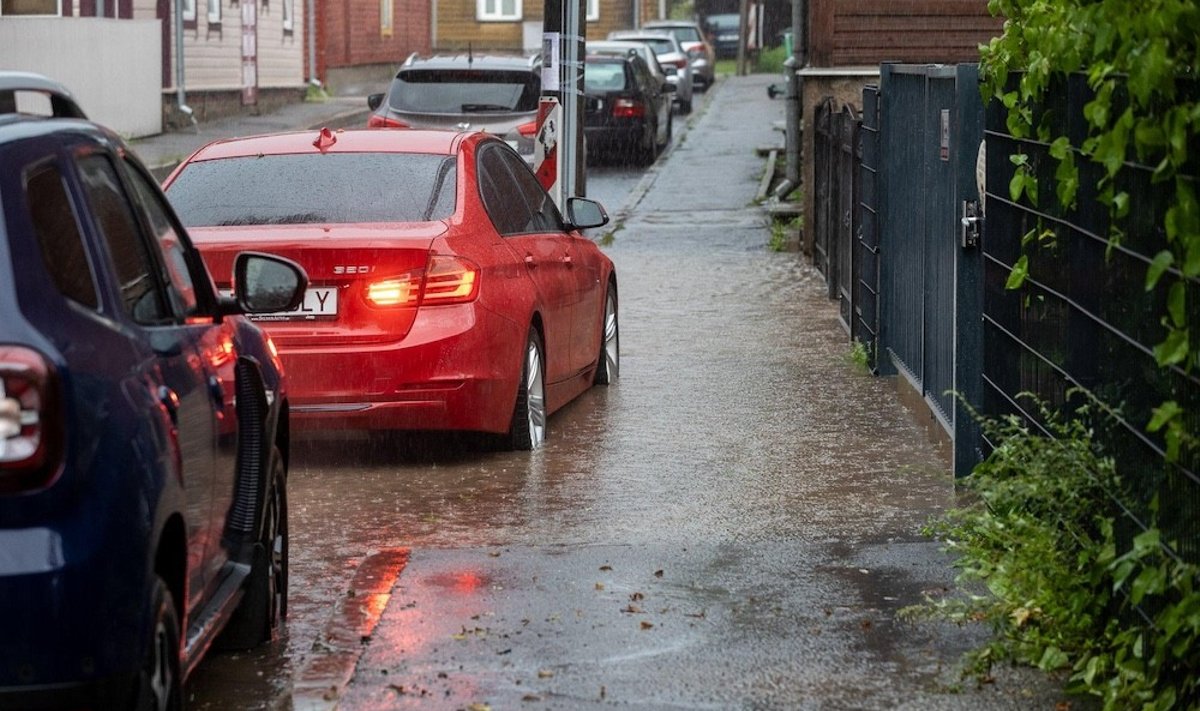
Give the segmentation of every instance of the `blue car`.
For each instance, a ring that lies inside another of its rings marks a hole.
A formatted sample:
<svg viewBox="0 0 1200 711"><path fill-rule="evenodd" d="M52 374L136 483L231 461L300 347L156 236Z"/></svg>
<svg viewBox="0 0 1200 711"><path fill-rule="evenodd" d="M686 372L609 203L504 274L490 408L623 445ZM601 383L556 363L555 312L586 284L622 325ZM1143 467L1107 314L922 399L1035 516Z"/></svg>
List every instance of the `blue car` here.
<svg viewBox="0 0 1200 711"><path fill-rule="evenodd" d="M0 72L0 708L181 709L183 681L213 644L247 648L271 639L286 612L288 401L284 378L274 346L244 314L291 310L302 300L308 278L296 264L273 256L243 252L234 266L235 297L221 296L157 184L113 132L87 121L66 89L37 75Z"/></svg>

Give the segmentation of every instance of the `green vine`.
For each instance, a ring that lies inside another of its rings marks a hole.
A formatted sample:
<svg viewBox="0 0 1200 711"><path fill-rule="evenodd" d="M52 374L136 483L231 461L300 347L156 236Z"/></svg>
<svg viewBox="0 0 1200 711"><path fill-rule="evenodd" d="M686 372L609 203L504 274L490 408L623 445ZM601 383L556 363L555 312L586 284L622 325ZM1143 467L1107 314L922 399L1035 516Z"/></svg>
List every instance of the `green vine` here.
<svg viewBox="0 0 1200 711"><path fill-rule="evenodd" d="M1102 168L1097 195L1110 212L1110 249L1123 241L1122 221L1130 214L1130 194L1120 189L1118 179L1131 159L1153 167L1153 179L1170 198L1160 223L1168 244L1154 256L1146 271L1145 290L1166 290L1166 313L1160 315L1166 337L1152 349L1158 365L1192 372L1200 368L1200 305L1189 303L1188 284L1200 280L1200 204L1197 200L1196 175L1185 172L1197 165L1197 138L1200 134L1200 5L1194 0L989 0L989 11L1006 19L1003 34L981 48L985 99L998 98L1007 109L1007 128L1013 137L1046 143L1050 158L1056 161L1054 198L1063 210L1074 208L1080 184L1079 159L1093 162ZM1083 108L1090 133L1077 149L1056 125L1053 112L1043 110L1048 93L1064 75L1083 72L1095 97ZM1168 461L1176 461L1183 449L1196 449L1200 439L1187 429L1185 409L1172 399L1155 409L1146 429L1163 434ZM1016 169L1008 190L1014 202L1023 198L1036 207L1041 198L1034 163L1023 151L1010 157ZM1028 274L1028 258L1022 255L1006 284L1011 290L1021 287Z"/></svg>

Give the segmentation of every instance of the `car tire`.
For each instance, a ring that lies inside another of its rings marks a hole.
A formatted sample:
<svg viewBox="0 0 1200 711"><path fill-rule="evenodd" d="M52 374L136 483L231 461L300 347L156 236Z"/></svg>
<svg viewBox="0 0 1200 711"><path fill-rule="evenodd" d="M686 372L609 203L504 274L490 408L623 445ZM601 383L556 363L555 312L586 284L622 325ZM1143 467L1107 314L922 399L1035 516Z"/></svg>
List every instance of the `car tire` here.
<svg viewBox="0 0 1200 711"><path fill-rule="evenodd" d="M544 349L541 337L537 330L531 327L523 354L521 375L509 432L506 443L509 450L528 451L536 449L544 442L547 434L545 400Z"/></svg>
<svg viewBox="0 0 1200 711"><path fill-rule="evenodd" d="M616 293L611 283L606 291L604 312L601 323L601 339L597 365L593 383L599 385L609 385L619 377L619 326Z"/></svg>
<svg viewBox="0 0 1200 711"><path fill-rule="evenodd" d="M254 546L252 568L245 585L245 595L221 636L220 647L224 649L251 649L271 640L287 613L289 544L287 507L286 470L278 447L272 447L267 480L268 487L263 513L259 520L259 534Z"/></svg>
<svg viewBox="0 0 1200 711"><path fill-rule="evenodd" d="M649 166L653 164L658 155L657 130L657 121L654 125L650 126L646 136L643 140L637 157L640 164L644 166Z"/></svg>
<svg viewBox="0 0 1200 711"><path fill-rule="evenodd" d="M668 112L668 122L664 140L661 145L657 146L657 150L660 154L664 150L669 146L672 137L673 129L673 113Z"/></svg>
<svg viewBox="0 0 1200 711"><path fill-rule="evenodd" d="M153 622L143 662L139 671L132 708L138 711L179 711L183 708L182 679L179 654L180 646L180 624L172 595L165 581L160 577L156 577L152 597Z"/></svg>

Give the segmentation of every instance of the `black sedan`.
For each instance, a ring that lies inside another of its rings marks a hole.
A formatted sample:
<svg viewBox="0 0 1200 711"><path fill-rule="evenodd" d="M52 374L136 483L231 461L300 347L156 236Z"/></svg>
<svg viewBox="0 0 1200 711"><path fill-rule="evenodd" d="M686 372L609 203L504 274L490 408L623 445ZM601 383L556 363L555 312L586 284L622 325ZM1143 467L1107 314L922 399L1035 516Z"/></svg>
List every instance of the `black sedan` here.
<svg viewBox="0 0 1200 711"><path fill-rule="evenodd" d="M651 164L670 141L672 129L672 103L674 86L654 77L641 56L632 51L626 56L610 56L590 55L585 58L585 133L590 150L617 150L625 152L638 162L647 165Z"/></svg>

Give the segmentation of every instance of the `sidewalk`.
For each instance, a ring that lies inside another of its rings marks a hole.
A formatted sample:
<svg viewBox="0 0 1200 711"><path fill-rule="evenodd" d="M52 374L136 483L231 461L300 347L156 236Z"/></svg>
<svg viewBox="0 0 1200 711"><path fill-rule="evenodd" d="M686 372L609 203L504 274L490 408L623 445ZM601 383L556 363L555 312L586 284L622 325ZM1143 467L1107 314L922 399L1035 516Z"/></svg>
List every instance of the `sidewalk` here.
<svg viewBox="0 0 1200 711"><path fill-rule="evenodd" d="M322 102L297 102L261 115L242 115L198 124L195 128L189 127L131 141L130 146L155 177L161 180L179 163L199 148L215 140L283 131L306 129L364 127L369 113L365 97L332 97Z"/></svg>

